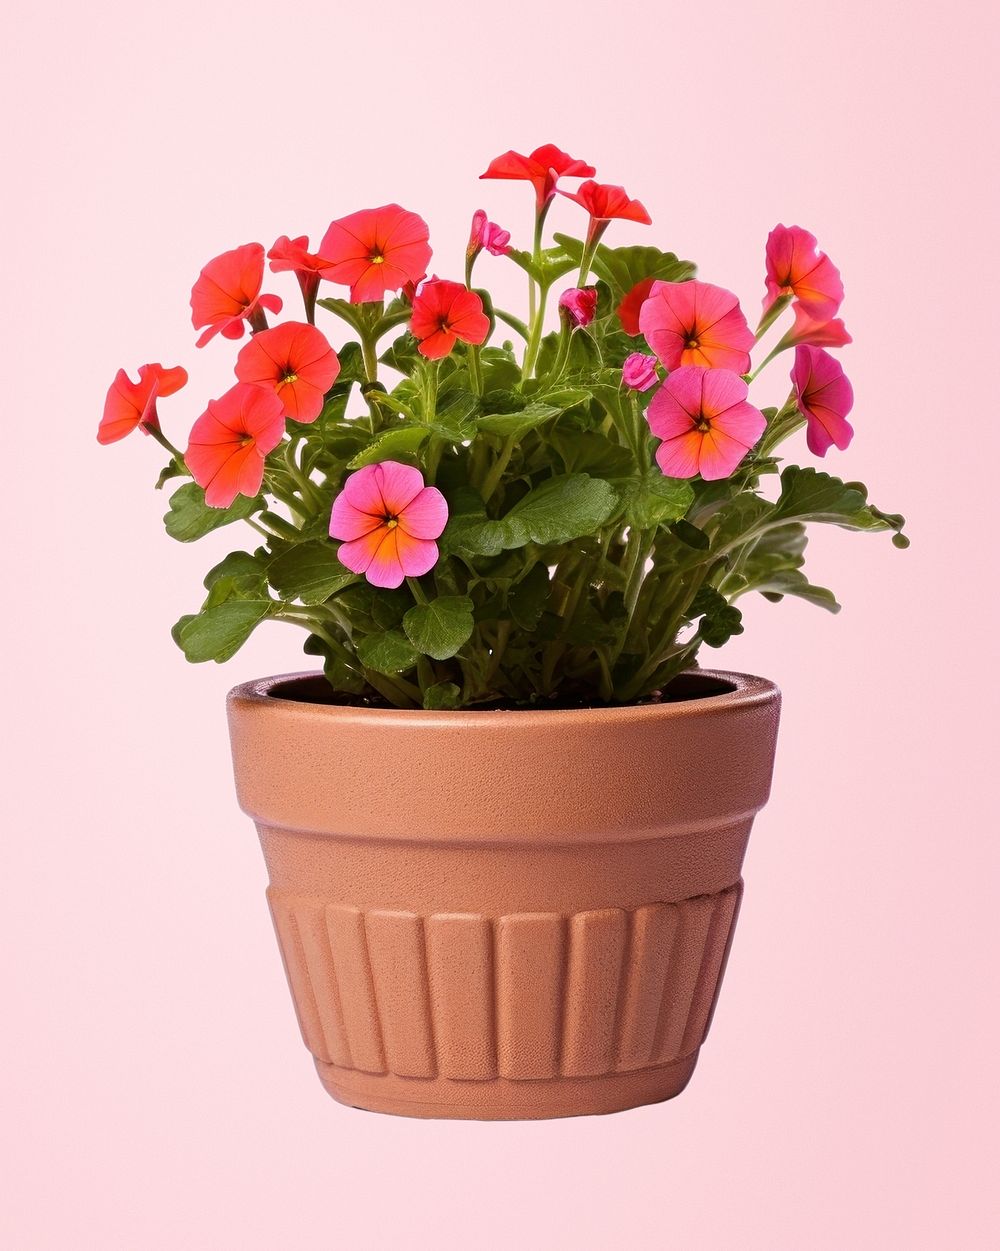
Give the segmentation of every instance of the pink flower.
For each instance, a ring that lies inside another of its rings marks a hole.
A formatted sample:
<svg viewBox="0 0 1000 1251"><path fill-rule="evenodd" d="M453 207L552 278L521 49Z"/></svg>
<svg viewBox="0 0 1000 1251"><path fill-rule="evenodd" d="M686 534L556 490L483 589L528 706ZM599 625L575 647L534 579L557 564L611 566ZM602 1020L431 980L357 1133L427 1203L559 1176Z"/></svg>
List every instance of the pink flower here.
<svg viewBox="0 0 1000 1251"><path fill-rule="evenodd" d="M572 328L586 327L593 321L596 313L598 295L596 288L591 287L585 288L574 288L564 291L559 298L558 306Z"/></svg>
<svg viewBox="0 0 1000 1251"><path fill-rule="evenodd" d="M340 362L324 335L312 325L295 322L284 322L272 328L258 333L240 350L235 369L237 378L242 382L266 388L276 393L282 401L285 414L294 420L305 423L315 421L322 410L325 395L340 372Z"/></svg>
<svg viewBox="0 0 1000 1251"><path fill-rule="evenodd" d="M184 367L164 367L158 363L140 365L138 383L132 382L124 369L120 369L107 393L104 409L97 436L99 443L108 444L125 437L138 427L147 435L150 428L160 428L155 404L158 398L171 395L183 387L189 378Z"/></svg>
<svg viewBox="0 0 1000 1251"><path fill-rule="evenodd" d="M800 344L808 344L819 347L840 347L852 342L852 337L847 331L843 321L838 318L826 321L814 319L801 305L796 305L794 325L783 337L778 344L778 351Z"/></svg>
<svg viewBox="0 0 1000 1251"><path fill-rule="evenodd" d="M509 251L510 232L489 221L484 210L479 209L474 213L466 255L471 259L484 249L494 256L506 255Z"/></svg>
<svg viewBox="0 0 1000 1251"><path fill-rule="evenodd" d="M807 421L807 445L815 455L823 456L832 444L840 450L846 450L853 436L853 427L845 420L853 405L853 389L839 361L822 349L802 343L797 347L791 377L795 388L799 410Z"/></svg>
<svg viewBox="0 0 1000 1251"><path fill-rule="evenodd" d="M185 461L195 481L205 489L205 502L212 507L229 507L240 493L251 498L259 493L262 483L266 455L280 443L285 429L283 405L276 393L260 387L239 383L218 399L209 402L207 410L195 423L191 431Z"/></svg>
<svg viewBox="0 0 1000 1251"><path fill-rule="evenodd" d="M228 339L240 339L244 333L244 321L249 321L254 331L266 328L265 309L277 314L282 309L282 300L277 296L261 294L264 271L264 247L258 243L249 243L217 256L203 267L191 293L192 322L195 328L207 327L196 342L198 347L205 346L218 332Z"/></svg>
<svg viewBox="0 0 1000 1251"><path fill-rule="evenodd" d="M407 577L418 577L428 572L437 562L439 554L435 540L443 532L448 516L447 503L439 490L425 485L420 470L394 461L386 461L365 467L350 475L333 504L329 530L331 537L343 541L338 553L340 561L353 572L363 574L373 586L396 589Z"/></svg>
<svg viewBox="0 0 1000 1251"><path fill-rule="evenodd" d="M622 380L627 387L642 392L649 390L658 380L655 356L636 352L631 354L625 359L622 369Z"/></svg>
<svg viewBox="0 0 1000 1251"><path fill-rule="evenodd" d="M844 296L844 289L839 272L827 256L818 251L816 237L799 226L786 227L780 223L769 234L766 247L766 294L762 303L765 315L781 296L793 295L800 305L813 319L827 321L836 315Z"/></svg>
<svg viewBox="0 0 1000 1251"><path fill-rule="evenodd" d="M481 297L462 284L434 277L419 284L414 293L410 326L411 333L418 341L418 350L424 357L434 360L448 356L458 340L473 345L482 345L490 332L490 321L484 312Z"/></svg>
<svg viewBox="0 0 1000 1251"><path fill-rule="evenodd" d="M727 369L709 369L698 366L681 366L669 375L665 383L653 397L647 411L647 420L654 435L662 441L655 458L665 477L690 478L700 473L704 480L716 480L728 477L764 432L766 421L762 413L747 402L748 386L739 375Z"/></svg>
<svg viewBox="0 0 1000 1251"><path fill-rule="evenodd" d="M494 159L480 179L509 179L530 181L535 189L538 212L544 209L554 196L559 177L592 177L596 172L594 167L580 160L571 157L553 144L546 144L535 149L527 156L513 151L509 151Z"/></svg>
<svg viewBox="0 0 1000 1251"><path fill-rule="evenodd" d="M680 282L654 282L649 296L642 305L639 316L640 328L650 347L664 366L671 370L683 365L694 365L731 370L741 375L750 369L749 350L755 341L736 296L723 288L695 280Z"/></svg>

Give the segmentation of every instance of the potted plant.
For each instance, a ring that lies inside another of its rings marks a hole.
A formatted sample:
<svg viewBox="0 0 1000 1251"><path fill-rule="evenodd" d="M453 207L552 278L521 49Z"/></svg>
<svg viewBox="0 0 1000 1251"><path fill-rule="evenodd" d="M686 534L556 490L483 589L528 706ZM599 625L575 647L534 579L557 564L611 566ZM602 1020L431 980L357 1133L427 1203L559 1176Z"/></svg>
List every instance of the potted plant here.
<svg viewBox="0 0 1000 1251"><path fill-rule="evenodd" d="M110 443L139 428L170 454L156 486L178 479L164 523L182 543L239 522L247 539L207 573L203 606L177 621L173 636L189 661L228 660L261 622L284 621L305 631L304 649L323 670L249 682L230 693L229 715L238 797L258 827L270 877L269 902L303 1036L327 1090L342 1102L403 1115L508 1118L604 1112L672 1097L687 1083L711 1018L739 905L741 864L752 820L768 796L780 700L774 684L758 677L697 668L697 656L741 631L740 597L794 595L836 612L833 594L810 583L801 568L809 523L888 533L903 547L902 518L873 507L860 484L780 461L778 451L802 429L815 455L850 443L851 386L829 348L847 343L839 272L805 229L778 225L767 238L764 313L752 330L734 293L696 278L693 264L654 247L610 247L603 238L613 220L650 223L644 206L553 145L494 159L482 177L524 180L535 193L532 243L522 251L480 210L473 217L462 282L433 274L426 222L395 203L335 219L312 250L307 236L243 245L208 262L192 289L197 346L234 353L235 383L195 420L183 452L161 430L158 406L187 382L183 368L143 364L136 383L120 370L109 391L98 438ZM527 315L499 307L480 283L484 254L525 271ZM787 352L793 361L788 399L778 408L754 407L748 389L763 368ZM583 237L545 236L546 218L557 194L580 207ZM297 280L303 308L282 320L282 299L263 290L266 262Z"/></svg>

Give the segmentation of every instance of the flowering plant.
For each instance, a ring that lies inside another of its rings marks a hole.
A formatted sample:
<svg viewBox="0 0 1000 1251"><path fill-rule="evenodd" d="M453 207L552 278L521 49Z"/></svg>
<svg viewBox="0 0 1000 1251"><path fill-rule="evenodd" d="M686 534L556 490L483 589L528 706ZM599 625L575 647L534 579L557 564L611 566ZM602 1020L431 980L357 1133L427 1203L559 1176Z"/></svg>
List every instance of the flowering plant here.
<svg viewBox="0 0 1000 1251"><path fill-rule="evenodd" d="M253 531L252 550L236 549L207 573L203 607L177 621L173 636L190 661L228 660L260 623L280 619L307 630L306 651L318 657L341 700L428 708L630 702L653 696L693 662L702 643L716 648L742 629L738 599L753 591L775 601L792 594L836 612L832 592L811 584L802 570L807 523L822 522L862 531L890 531L903 547L902 518L874 507L859 484L779 461L778 448L804 426L806 446L816 455L850 444L851 385L830 349L851 342L838 313L844 292L838 271L805 229L778 225L767 238L764 312L753 331L732 292L694 278L694 265L656 247L610 247L602 240L615 219L649 224L646 208L618 186L597 183L594 168L548 144L525 156L511 151L491 162L482 178L524 180L534 188L534 239L524 251L480 210L473 217L462 282L432 275L428 228L417 214L392 203L333 221L313 252L306 236L243 245L208 262L193 287L191 305L198 346L249 336L234 355L235 383L196 418L183 453L161 431L158 406L188 381L183 368L143 364L134 383L122 369L109 390L98 439L112 443L138 427L171 454L156 486L183 476L164 519L169 535L186 543L238 521ZM528 279L527 317L499 308L473 277L483 252L521 268ZM789 397L779 408L754 407L748 388L765 366L787 350L793 357ZM263 290L266 259L274 272L295 275L303 313L269 326L284 302ZM582 238L559 234L546 246L544 223L557 193L586 215ZM793 320L756 366L750 355L786 311ZM347 328L335 346L315 322L320 311ZM559 327L546 330L546 310L555 303Z"/></svg>

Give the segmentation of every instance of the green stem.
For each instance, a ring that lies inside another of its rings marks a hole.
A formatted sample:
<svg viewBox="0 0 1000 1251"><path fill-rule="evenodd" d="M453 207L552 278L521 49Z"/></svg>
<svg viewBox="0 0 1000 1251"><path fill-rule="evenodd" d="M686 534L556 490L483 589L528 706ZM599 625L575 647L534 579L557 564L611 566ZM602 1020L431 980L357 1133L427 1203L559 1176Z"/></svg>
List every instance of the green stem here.
<svg viewBox="0 0 1000 1251"><path fill-rule="evenodd" d="M470 377L473 393L477 396L483 396L483 379L480 361L480 349L478 345L468 344L467 349Z"/></svg>
<svg viewBox="0 0 1000 1251"><path fill-rule="evenodd" d="M418 605L426 605L428 601L426 596L417 578L413 577L407 577L406 581Z"/></svg>
<svg viewBox="0 0 1000 1251"><path fill-rule="evenodd" d="M527 342L530 337L530 332L527 324L523 321L512 314L494 306L494 312L498 320L502 321L515 331Z"/></svg>
<svg viewBox="0 0 1000 1251"><path fill-rule="evenodd" d="M504 442L496 460L490 469L485 479L480 493L484 503L488 502L495 491L510 460L517 441L515 435L510 435Z"/></svg>
<svg viewBox="0 0 1000 1251"><path fill-rule="evenodd" d="M173 445L158 426L148 424L141 427L173 456L179 467L183 472L188 473L183 454Z"/></svg>
<svg viewBox="0 0 1000 1251"><path fill-rule="evenodd" d="M541 287L539 306L531 321L531 329L523 364L523 374L525 379L531 377L534 369L540 346L546 305L549 287Z"/></svg>
<svg viewBox="0 0 1000 1251"><path fill-rule="evenodd" d="M779 297L767 312L762 316L755 333L755 341L759 341L770 327L780 316L789 305L793 297L787 294Z"/></svg>

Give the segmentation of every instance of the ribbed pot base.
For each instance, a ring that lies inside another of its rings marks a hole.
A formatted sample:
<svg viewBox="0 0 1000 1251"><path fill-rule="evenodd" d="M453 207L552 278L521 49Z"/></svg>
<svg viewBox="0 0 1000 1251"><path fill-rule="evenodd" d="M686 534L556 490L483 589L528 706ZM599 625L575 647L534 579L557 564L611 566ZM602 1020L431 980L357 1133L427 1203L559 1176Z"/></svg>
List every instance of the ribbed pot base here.
<svg viewBox="0 0 1000 1251"><path fill-rule="evenodd" d="M499 1078L483 1081L408 1078L390 1074L372 1075L316 1060L317 1071L329 1095L342 1104L370 1111L420 1118L499 1120L540 1119L611 1113L667 1100L683 1092L694 1070L698 1051L673 1063L628 1073L613 1073L591 1078L561 1078L519 1081Z"/></svg>

